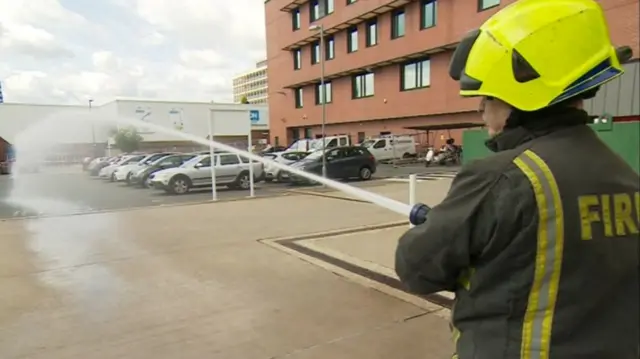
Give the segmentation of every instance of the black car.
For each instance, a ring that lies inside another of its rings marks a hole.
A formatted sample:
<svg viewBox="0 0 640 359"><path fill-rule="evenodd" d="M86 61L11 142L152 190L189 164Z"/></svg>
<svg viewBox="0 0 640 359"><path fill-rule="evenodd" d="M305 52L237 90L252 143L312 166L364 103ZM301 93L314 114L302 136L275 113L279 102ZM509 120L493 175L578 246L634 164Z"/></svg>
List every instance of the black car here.
<svg viewBox="0 0 640 359"><path fill-rule="evenodd" d="M141 166L141 168L132 173L130 177L130 184L143 188L147 188L147 181L150 175L158 171L165 169L179 167L184 163L197 155L198 154L177 154L160 158L150 164Z"/></svg>
<svg viewBox="0 0 640 359"><path fill-rule="evenodd" d="M357 178L361 180L370 180L376 171L376 162L375 158L366 148L354 146L346 146L320 151L316 151L310 154L305 158L291 165L291 167L322 176L322 163L323 153L326 159L327 173L327 178L338 179L346 179ZM304 184L314 182L302 177L294 174L288 173L290 181L294 184Z"/></svg>

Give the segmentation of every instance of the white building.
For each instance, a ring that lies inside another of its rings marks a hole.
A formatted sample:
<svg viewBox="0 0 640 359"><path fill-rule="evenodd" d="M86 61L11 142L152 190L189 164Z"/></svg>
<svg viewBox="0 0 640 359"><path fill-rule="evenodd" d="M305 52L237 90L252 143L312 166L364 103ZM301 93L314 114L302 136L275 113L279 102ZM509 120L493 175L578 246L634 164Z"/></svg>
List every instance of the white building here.
<svg viewBox="0 0 640 359"><path fill-rule="evenodd" d="M256 64L256 68L237 76L233 78L233 101L236 103L240 103L245 96L250 104L266 104L268 96L267 71L267 62L265 60Z"/></svg>
<svg viewBox="0 0 640 359"><path fill-rule="evenodd" d="M10 143L14 143L26 137L63 144L73 144L75 148L92 148L93 144L100 148L105 148L114 130L128 125L121 120L143 121L155 128L139 126L139 131L143 138L143 148L188 147L189 140L179 135L161 131L164 128L204 139L209 137L209 123L213 116L214 136L231 141L246 141L248 133L247 129L251 128L254 141L268 137L268 106L261 104L253 105L165 101L122 98L99 105L94 105L91 109L87 106L72 106L0 103L0 136Z"/></svg>

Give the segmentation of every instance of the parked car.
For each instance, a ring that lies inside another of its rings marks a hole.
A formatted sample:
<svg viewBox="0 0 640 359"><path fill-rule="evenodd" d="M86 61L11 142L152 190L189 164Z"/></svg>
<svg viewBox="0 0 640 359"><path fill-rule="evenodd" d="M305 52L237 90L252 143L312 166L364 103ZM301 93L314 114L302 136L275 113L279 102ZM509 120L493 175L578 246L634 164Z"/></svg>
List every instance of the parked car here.
<svg viewBox="0 0 640 359"><path fill-rule="evenodd" d="M100 171L103 168L116 163L123 157L121 156L116 156L114 157L109 157L103 158L95 163L89 166L89 175L95 177L99 175Z"/></svg>
<svg viewBox="0 0 640 359"><path fill-rule="evenodd" d="M171 155L158 159L150 164L143 164L140 168L133 171L130 177L130 184L138 186L142 188L148 187L149 176L161 170L178 167L195 157L197 154L181 154L179 155Z"/></svg>
<svg viewBox="0 0 640 359"><path fill-rule="evenodd" d="M82 163L82 169L83 171L87 171L89 166L94 159L94 157L84 157Z"/></svg>
<svg viewBox="0 0 640 359"><path fill-rule="evenodd" d="M322 175L322 159L325 155L327 168L327 177L334 179L343 179L358 178L361 180L370 180L376 171L376 159L366 148L357 146L346 146L326 150L313 152L303 159L292 164L291 167L318 175ZM308 184L313 182L304 177L289 173L283 173L281 176L290 180L294 184Z"/></svg>
<svg viewBox="0 0 640 359"><path fill-rule="evenodd" d="M115 172L115 180L119 182L126 182L128 186L130 183L130 179L133 171L137 171L142 166L148 165L159 159L170 155L174 155L179 153L171 152L160 152L158 153L153 153L149 154L137 163L129 164L119 167Z"/></svg>
<svg viewBox="0 0 640 359"><path fill-rule="evenodd" d="M270 154L274 153L283 152L287 150L287 148L283 146L271 146L269 145L261 151L260 152L259 154L261 155Z"/></svg>
<svg viewBox="0 0 640 359"><path fill-rule="evenodd" d="M168 169L158 171L150 176L149 182L154 188L163 190L169 193L178 194L184 194L188 192L193 188L211 187L212 183L211 168L212 163L210 155L201 155L194 158L179 167ZM216 176L216 185L226 186L230 188L246 189L250 189L249 163L248 159L232 153L220 153L214 155L214 161ZM260 181L264 175L263 165L254 161L253 165L254 177L256 182Z"/></svg>
<svg viewBox="0 0 640 359"><path fill-rule="evenodd" d="M146 156L144 155L125 155L120 158L120 160L107 166L102 168L99 172L98 176L103 179L110 180L108 181L115 182L115 172L119 167L130 164L136 164Z"/></svg>
<svg viewBox="0 0 640 359"><path fill-rule="evenodd" d="M263 157L267 158L276 162L288 165L290 165L308 156L310 152L302 151L288 151L286 152L279 152L264 154ZM287 171L283 171L268 163L265 167L265 181L270 182L274 180L281 182L285 181L281 174Z"/></svg>

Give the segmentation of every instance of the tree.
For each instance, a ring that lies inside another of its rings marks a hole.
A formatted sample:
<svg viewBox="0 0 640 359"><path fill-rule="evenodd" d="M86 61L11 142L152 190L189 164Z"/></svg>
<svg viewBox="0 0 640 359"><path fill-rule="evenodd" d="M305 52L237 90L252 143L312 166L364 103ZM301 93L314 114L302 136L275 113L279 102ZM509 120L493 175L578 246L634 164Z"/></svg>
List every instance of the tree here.
<svg viewBox="0 0 640 359"><path fill-rule="evenodd" d="M143 139L143 138L135 127L130 127L128 128L121 128L115 131L114 136L114 146L124 152L129 153L138 150Z"/></svg>
<svg viewBox="0 0 640 359"><path fill-rule="evenodd" d="M241 99L240 103L243 104L249 104L250 102L248 100L247 96L243 96Z"/></svg>

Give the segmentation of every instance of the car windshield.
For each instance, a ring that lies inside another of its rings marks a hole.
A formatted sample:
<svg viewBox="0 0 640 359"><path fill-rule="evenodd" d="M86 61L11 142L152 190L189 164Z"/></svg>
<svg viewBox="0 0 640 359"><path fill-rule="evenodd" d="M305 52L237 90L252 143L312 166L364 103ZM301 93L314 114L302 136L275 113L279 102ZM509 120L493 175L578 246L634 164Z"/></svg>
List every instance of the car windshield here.
<svg viewBox="0 0 640 359"><path fill-rule="evenodd" d="M182 164L180 167L184 168L188 167L192 167L197 163L198 163L203 159L207 157L209 157L209 155L199 155L201 156L196 156Z"/></svg>
<svg viewBox="0 0 640 359"><path fill-rule="evenodd" d="M115 163L115 164L119 165L124 164L128 163L126 162L131 158L129 157L122 157L122 158Z"/></svg>
<svg viewBox="0 0 640 359"><path fill-rule="evenodd" d="M375 142L375 140L367 140L365 141L360 144L361 147L365 147L368 148L372 146Z"/></svg>
<svg viewBox="0 0 640 359"><path fill-rule="evenodd" d="M321 158L324 152L325 151L319 150L311 153L302 160L305 161L313 161L317 160Z"/></svg>
<svg viewBox="0 0 640 359"><path fill-rule="evenodd" d="M175 156L164 156L166 157L161 157L154 160L150 161L149 165L152 166L160 164L160 163L169 158L173 157Z"/></svg>
<svg viewBox="0 0 640 359"><path fill-rule="evenodd" d="M155 162L156 161L164 158L170 155L171 154L153 154L146 158L143 163L140 164L144 165L149 166Z"/></svg>

